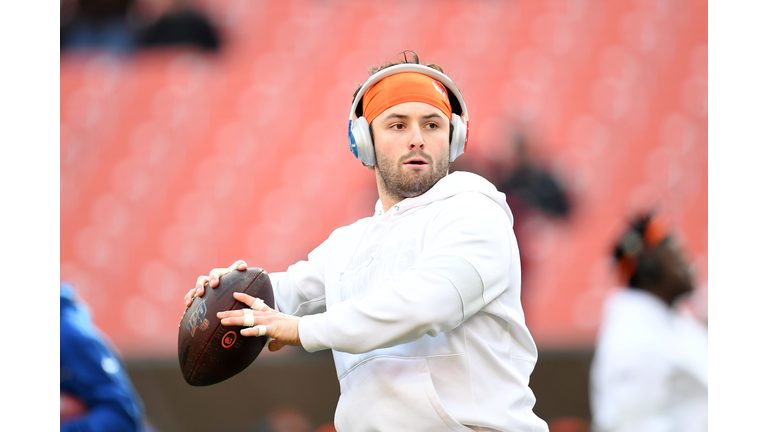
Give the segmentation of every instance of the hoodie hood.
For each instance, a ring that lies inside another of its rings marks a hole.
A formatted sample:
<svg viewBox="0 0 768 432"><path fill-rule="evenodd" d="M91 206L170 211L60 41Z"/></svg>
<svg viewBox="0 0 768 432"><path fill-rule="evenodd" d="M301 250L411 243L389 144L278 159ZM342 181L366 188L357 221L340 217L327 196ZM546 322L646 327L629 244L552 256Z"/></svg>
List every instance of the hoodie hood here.
<svg viewBox="0 0 768 432"><path fill-rule="evenodd" d="M481 193L489 197L501 207L512 223L513 221L513 216L506 201L506 195L498 190L493 184L481 176L473 173L461 171L456 171L445 176L426 192L416 197L404 199L393 206L390 211L397 208L396 212L402 212L427 205L433 202L440 201L465 192L476 192ZM380 215L384 213L382 204L380 198L375 205L375 214Z"/></svg>

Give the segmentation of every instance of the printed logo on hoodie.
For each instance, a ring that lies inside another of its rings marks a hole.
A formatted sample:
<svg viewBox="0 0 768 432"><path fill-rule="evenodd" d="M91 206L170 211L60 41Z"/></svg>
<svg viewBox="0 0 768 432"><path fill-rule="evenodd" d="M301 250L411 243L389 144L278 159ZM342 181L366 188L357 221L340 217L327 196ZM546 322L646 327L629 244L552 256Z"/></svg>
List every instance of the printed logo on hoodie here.
<svg viewBox="0 0 768 432"><path fill-rule="evenodd" d="M352 259L351 264L352 270L344 274L340 287L342 301L351 298L360 300L366 297L372 292L383 286L380 282L393 277L412 268L416 258L416 239L400 240L394 244L382 246L378 244L371 245Z"/></svg>

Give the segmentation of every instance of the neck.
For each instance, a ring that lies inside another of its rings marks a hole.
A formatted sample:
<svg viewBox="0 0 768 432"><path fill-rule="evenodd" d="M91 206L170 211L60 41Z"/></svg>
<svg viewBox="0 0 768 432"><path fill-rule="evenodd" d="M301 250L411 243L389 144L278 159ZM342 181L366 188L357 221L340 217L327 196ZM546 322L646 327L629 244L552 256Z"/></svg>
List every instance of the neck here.
<svg viewBox="0 0 768 432"><path fill-rule="evenodd" d="M402 197L396 196L391 195L384 184L382 179L377 169L376 176L378 194L382 204L383 211L386 212L393 206L406 198Z"/></svg>

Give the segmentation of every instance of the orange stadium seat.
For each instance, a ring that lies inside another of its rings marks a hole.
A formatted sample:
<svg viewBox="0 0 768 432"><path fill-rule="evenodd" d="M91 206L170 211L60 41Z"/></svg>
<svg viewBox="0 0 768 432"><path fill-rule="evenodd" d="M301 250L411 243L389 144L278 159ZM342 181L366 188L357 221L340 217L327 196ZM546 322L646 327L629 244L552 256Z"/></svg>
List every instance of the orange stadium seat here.
<svg viewBox="0 0 768 432"><path fill-rule="evenodd" d="M564 182L575 203L570 219L561 223L542 216L520 222L533 261L524 275L527 319L539 347L591 346L598 323L601 302L614 285L607 249L626 215L652 204L670 216L698 268L698 281L707 282L707 2L519 2L411 1L399 2L395 14L389 3L293 0L284 2L216 1L202 2L220 26L225 37L224 51L215 56L184 50L158 50L121 58L102 53L61 56L61 277L72 281L92 307L95 321L129 357L173 357L183 297L198 275L240 259L275 272L302 258L337 227L370 214L377 197L373 175L348 153L347 118L355 86L367 78L365 68L394 58L403 49L415 49L424 61L439 63L463 91L471 114L469 150L459 161L496 179L509 169L512 132L526 133L538 157Z"/></svg>

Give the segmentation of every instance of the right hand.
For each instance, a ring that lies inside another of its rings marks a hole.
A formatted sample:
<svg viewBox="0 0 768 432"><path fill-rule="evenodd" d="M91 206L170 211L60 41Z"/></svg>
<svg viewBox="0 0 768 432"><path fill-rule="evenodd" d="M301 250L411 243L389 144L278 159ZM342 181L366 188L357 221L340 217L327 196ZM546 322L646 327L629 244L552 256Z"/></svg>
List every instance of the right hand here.
<svg viewBox="0 0 768 432"><path fill-rule="evenodd" d="M185 306L188 307L192 304L195 296L200 297L204 295L205 289L205 284L208 283L212 289L219 285L219 278L223 275L228 273L234 269L242 271L246 270L248 268L246 262L242 260L238 260L230 266L226 268L216 268L210 271L209 276L202 275L198 277L195 288L191 289L185 296Z"/></svg>

